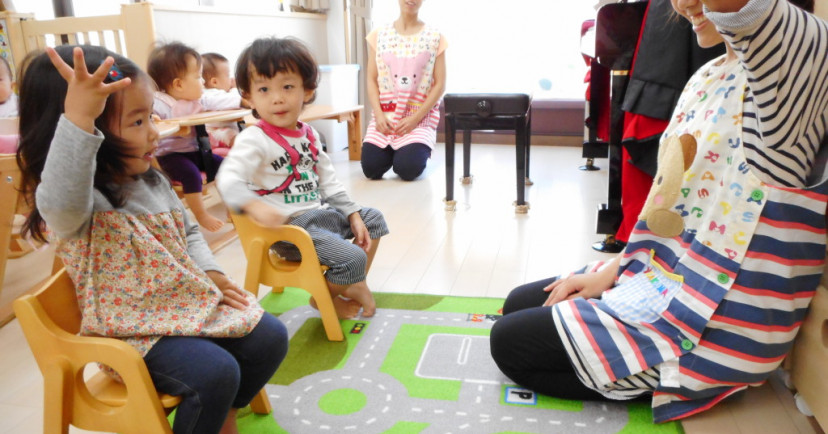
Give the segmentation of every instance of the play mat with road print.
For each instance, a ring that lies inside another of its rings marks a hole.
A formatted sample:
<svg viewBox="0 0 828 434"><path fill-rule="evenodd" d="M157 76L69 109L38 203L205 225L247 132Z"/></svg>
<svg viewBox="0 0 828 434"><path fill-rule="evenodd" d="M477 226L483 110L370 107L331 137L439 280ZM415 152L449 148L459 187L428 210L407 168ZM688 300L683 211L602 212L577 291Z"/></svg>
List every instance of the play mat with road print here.
<svg viewBox="0 0 828 434"><path fill-rule="evenodd" d="M590 434L613 433L682 433L678 423L653 425L650 407L645 403L568 401L537 394L515 385L499 371L490 356L488 337L492 325L499 317L502 299L375 293L378 308L375 317L341 321L346 338L344 342L327 341L317 310L308 307L308 293L288 287L283 294L268 294L261 304L285 323L291 336L289 353L266 389L274 411L272 417L244 413L238 423L243 434L266 433L441 433L579 433Z"/></svg>

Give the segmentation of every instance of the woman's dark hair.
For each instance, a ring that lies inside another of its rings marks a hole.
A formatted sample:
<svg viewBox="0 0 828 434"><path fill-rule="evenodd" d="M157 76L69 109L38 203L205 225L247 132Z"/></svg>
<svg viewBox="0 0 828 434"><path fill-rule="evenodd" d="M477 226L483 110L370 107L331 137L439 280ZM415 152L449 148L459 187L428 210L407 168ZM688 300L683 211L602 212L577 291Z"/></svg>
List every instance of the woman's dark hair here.
<svg viewBox="0 0 828 434"><path fill-rule="evenodd" d="M169 42L155 47L151 52L148 59L147 72L154 81L159 90L166 91L171 87L174 79L184 76L187 71L187 60L188 56L192 56L200 67L202 60L200 54L192 48L180 42Z"/></svg>
<svg viewBox="0 0 828 434"><path fill-rule="evenodd" d="M235 75L237 87L243 96L251 92L252 72L270 79L280 72L296 72L302 77L304 90L316 90L319 82L319 70L316 62L308 49L301 41L291 38L281 38L272 37L257 39L244 49L236 63ZM315 96L315 92L308 103L313 102ZM253 110L254 117L258 118L258 114Z"/></svg>
<svg viewBox="0 0 828 434"><path fill-rule="evenodd" d="M32 210L23 227L23 232L31 234L36 240L45 241L43 222L35 201L35 191L41 180L41 175L60 116L64 113L64 105L68 86L44 51L30 53L22 62L19 92L19 121L20 139L16 158L22 174L21 190ZM119 91L108 98L103 112L95 121L95 127L103 133L104 139L96 155L96 170L94 178L94 187L101 192L114 207L123 206L125 198L116 181L125 177L124 159L129 156L122 152L123 143L111 128L121 111L122 99ZM98 46L82 46L87 70L94 72L108 56L113 57L123 76L135 81L139 79L148 79L143 71L129 59ZM74 66L73 52L74 44L55 47L56 52L69 66ZM105 82L112 79L107 77Z"/></svg>

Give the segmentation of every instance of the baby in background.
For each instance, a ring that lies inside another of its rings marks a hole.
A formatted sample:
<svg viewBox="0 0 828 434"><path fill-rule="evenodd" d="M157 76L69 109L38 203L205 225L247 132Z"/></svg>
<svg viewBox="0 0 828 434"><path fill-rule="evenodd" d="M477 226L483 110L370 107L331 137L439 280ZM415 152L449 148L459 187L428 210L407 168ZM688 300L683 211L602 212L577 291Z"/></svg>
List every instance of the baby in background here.
<svg viewBox="0 0 828 434"><path fill-rule="evenodd" d="M217 187L228 207L238 212L244 212L261 225L272 227L287 224L303 227L311 237L321 264L329 267L325 277L339 318L355 318L361 309L364 317L374 316L376 305L366 281L366 273L376 252L380 238L389 232L381 211L361 206L352 201L336 174L330 158L321 148L317 131L298 120L305 104L313 101L319 78L318 66L307 48L296 39L265 38L256 40L242 52L236 66L235 76L244 97L249 101L258 123L243 130L238 136L217 177ZM291 261L302 260L299 252L293 244L277 243L271 248L278 254Z"/></svg>
<svg viewBox="0 0 828 434"><path fill-rule="evenodd" d="M0 117L14 117L18 116L18 99L12 88L13 86L12 73L11 68L8 62L4 57L0 56Z"/></svg>
<svg viewBox="0 0 828 434"><path fill-rule="evenodd" d="M241 96L237 93L226 92L205 94L202 81L202 58L196 50L178 42L173 42L155 48L150 54L147 71L157 86L153 108L154 113L162 119L181 117L207 111L235 109L241 107ZM208 178L213 178L223 160L221 156L210 153L204 153L199 150L195 131L191 129L187 134L162 139L155 155L160 166L169 177L182 185L185 201L201 226L210 231L217 231L224 225L223 221L209 214L204 205L202 198L202 171L207 173Z"/></svg>
<svg viewBox="0 0 828 434"><path fill-rule="evenodd" d="M202 76L205 88L204 93L206 98L223 98L230 92L234 97L240 95L235 87L235 80L231 77L229 61L223 55L216 53L205 53L201 55L203 66ZM239 126L233 122L218 123L208 124L207 128L213 153L225 158L239 132ZM242 106L249 106L242 98Z"/></svg>

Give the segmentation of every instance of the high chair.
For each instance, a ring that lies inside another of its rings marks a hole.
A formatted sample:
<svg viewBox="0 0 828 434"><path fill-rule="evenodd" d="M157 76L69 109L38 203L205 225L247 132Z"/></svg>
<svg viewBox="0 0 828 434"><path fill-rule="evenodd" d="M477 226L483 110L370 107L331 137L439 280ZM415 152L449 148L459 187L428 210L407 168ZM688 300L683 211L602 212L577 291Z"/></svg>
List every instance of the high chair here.
<svg viewBox="0 0 828 434"><path fill-rule="evenodd" d="M273 293L281 293L286 286L301 288L310 293L317 305L329 341L343 341L344 337L324 275L328 267L320 265L314 246L309 234L301 226L283 225L277 228L269 228L261 226L245 215L230 213L248 262L245 276L244 289L257 296L260 283L271 287ZM302 257L301 262L292 262L279 257L270 247L278 241L286 241L296 245Z"/></svg>
<svg viewBox="0 0 828 434"><path fill-rule="evenodd" d="M166 417L180 402L180 397L157 393L142 357L131 345L117 339L76 335L80 328L81 316L73 283L63 268L53 276L34 295L26 295L14 301L14 310L44 378L44 433L67 433L70 425L86 430L126 433L172 433ZM87 380L83 379L86 365L96 362L102 363L117 371L125 383L117 382L103 372L99 372ZM268 414L272 409L263 388L250 404L256 414Z"/></svg>

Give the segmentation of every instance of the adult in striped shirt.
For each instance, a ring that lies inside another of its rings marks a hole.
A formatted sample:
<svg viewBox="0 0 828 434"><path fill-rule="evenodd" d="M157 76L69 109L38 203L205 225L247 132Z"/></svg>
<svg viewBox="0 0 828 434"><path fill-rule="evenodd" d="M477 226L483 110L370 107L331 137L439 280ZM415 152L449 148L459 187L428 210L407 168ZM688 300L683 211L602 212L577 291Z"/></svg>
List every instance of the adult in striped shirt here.
<svg viewBox="0 0 828 434"><path fill-rule="evenodd" d="M592 264L570 275L530 283L514 289L504 304L504 316L494 326L491 337L492 355L505 374L519 384L545 394L572 399L651 399L656 423L685 417L710 407L749 386L760 384L784 360L820 281L825 259L825 213L828 191L823 153L828 115L828 83L825 79L828 56L828 24L784 0L697 0L671 0L675 11L690 21L702 47L726 41L726 54L702 67L687 83L662 141L659 165L677 156L672 147L683 151L683 171L671 196L663 193L670 173L658 173L644 212L661 203L660 213L642 213L624 252L608 263ZM673 222L669 225L650 216L657 214Z"/></svg>

